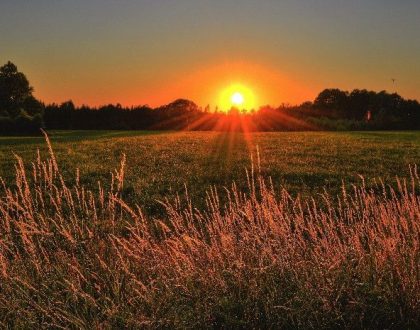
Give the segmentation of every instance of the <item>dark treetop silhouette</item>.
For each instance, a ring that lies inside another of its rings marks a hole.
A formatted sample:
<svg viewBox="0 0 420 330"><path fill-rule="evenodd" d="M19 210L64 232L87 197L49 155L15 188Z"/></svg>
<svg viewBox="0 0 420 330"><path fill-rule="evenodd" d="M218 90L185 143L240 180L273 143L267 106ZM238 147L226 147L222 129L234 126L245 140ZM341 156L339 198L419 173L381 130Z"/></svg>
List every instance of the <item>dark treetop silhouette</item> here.
<svg viewBox="0 0 420 330"><path fill-rule="evenodd" d="M18 71L17 67L13 63L9 62L0 68L0 132L4 133L27 132L37 132L43 126L44 106L32 96L33 89L24 74Z"/></svg>

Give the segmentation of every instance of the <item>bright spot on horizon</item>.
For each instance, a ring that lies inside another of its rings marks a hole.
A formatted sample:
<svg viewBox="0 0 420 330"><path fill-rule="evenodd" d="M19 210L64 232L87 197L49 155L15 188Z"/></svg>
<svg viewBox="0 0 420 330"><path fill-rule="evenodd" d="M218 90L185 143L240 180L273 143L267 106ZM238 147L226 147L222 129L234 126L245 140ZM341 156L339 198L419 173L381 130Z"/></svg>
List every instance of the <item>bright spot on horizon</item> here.
<svg viewBox="0 0 420 330"><path fill-rule="evenodd" d="M240 106L244 103L244 99L243 95L239 92L236 92L232 95L231 100L232 104L236 106Z"/></svg>
<svg viewBox="0 0 420 330"><path fill-rule="evenodd" d="M220 93L218 105L224 111L229 111L233 107L238 108L240 110L250 111L257 108L257 101L254 92L249 88L242 84L236 83L230 85L226 88Z"/></svg>

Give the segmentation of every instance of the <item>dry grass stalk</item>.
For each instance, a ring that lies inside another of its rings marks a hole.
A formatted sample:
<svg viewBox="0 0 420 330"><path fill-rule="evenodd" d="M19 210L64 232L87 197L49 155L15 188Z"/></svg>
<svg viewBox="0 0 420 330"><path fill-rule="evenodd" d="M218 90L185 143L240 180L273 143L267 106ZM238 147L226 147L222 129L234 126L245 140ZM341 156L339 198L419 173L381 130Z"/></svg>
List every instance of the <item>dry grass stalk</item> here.
<svg viewBox="0 0 420 330"><path fill-rule="evenodd" d="M97 191L90 191L81 186L78 171L74 185L69 186L62 177L50 143L47 136L50 158L43 162L39 155L28 178L22 159L17 157L15 186L9 186L2 181L0 195L0 323L5 327L32 327L36 326L66 328L105 327L181 327L258 326L334 328L339 326L352 327L420 327L420 214L419 179L416 168L411 168L411 182L398 181L396 190L379 182L376 191L368 190L363 182L351 192L344 191L337 201L326 193L321 207L313 200L294 199L284 190L276 191L271 182L252 170L248 173L249 191L239 192L234 184L227 192L229 203L221 205L216 188L209 189L206 211L198 211L188 202L186 208L181 207L182 202L163 202L168 216L161 219L147 219L138 206L130 206L121 199L124 175L125 157L112 178L111 188L106 192L99 182Z"/></svg>

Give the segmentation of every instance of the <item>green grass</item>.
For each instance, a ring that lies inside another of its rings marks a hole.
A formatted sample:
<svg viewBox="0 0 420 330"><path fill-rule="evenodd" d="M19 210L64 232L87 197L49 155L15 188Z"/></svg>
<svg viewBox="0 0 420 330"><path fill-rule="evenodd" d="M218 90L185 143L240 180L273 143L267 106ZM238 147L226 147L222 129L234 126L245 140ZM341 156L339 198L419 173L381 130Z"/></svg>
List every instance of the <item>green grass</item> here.
<svg viewBox="0 0 420 330"><path fill-rule="evenodd" d="M241 133L195 132L91 131L52 131L50 137L60 166L66 179L73 180L75 171L79 167L84 184L94 190L98 181L109 182L113 170L118 166L123 154L127 156L127 168L124 197L141 205L147 214L158 215L163 211L157 200L172 199L178 194L183 195L187 187L195 205L202 207L206 192L212 184L217 187L230 186L234 180L240 188L246 188L245 169L251 167L251 154L256 164L257 147L260 155L262 175L271 177L277 186L283 185L294 195L314 196L325 188L334 195L340 192L343 180L347 186L361 181L359 175L364 176L369 185L374 178L381 178L389 182L396 176L405 177L409 175L409 165L420 161L420 132L304 132L256 133L247 138ZM36 149L40 149L42 155L46 154L46 145L43 137L0 137L0 174L8 183L14 180L14 161L13 152L23 157L27 164L35 159Z"/></svg>
<svg viewBox="0 0 420 330"><path fill-rule="evenodd" d="M414 168L409 175L408 165L419 161L419 133L261 133L250 136L217 133L101 132L52 132L55 153L39 138L0 138L1 168L7 182L0 184L0 328L225 328L334 329L339 328L388 329L419 329L420 323L420 177ZM251 154L257 167L257 145L262 169L244 173L251 165ZM185 191L185 183L193 200L170 200ZM342 189L342 181L359 183L349 189ZM275 183L285 185L292 193L271 184L270 176ZM24 156L13 161L12 151ZM373 182L373 177L383 177L385 182ZM41 158L34 156L36 148L41 149ZM405 182L390 177L409 177ZM80 182L74 172L80 167ZM367 186L357 175L367 177ZM156 199L170 199L160 205ZM109 179L115 167L113 184ZM125 153L129 162L120 161ZM210 186L216 186L203 198ZM104 180L98 190L97 180Z"/></svg>

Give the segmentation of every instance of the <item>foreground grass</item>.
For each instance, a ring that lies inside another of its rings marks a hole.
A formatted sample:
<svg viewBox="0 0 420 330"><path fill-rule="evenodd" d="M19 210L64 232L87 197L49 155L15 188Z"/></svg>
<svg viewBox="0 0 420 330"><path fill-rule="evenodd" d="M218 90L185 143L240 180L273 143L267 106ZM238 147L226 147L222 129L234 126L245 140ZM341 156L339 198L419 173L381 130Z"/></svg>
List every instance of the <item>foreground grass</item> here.
<svg viewBox="0 0 420 330"><path fill-rule="evenodd" d="M420 132L296 132L254 133L247 136L241 133L195 132L131 132L109 131L57 131L52 133L51 137L64 180L71 183L77 168L82 172L81 183L89 189L95 190L99 180L109 189L110 174L118 165L123 153L127 158L126 180L122 193L125 200L141 204L144 212L152 216L164 216L165 210L157 201L167 197L173 199L178 195L184 195L186 185L190 192L189 196L197 208L204 209L206 192L210 186L230 186L233 180L241 191L247 188L247 182L242 173L251 166L250 154L256 154L257 146L261 157L261 173L266 177L271 177L275 185L282 185L294 196L316 197L326 189L333 197L340 192L343 179L347 188L351 190L351 185L360 183L359 175L364 175L368 188L374 185L372 179L380 177L388 182L393 183L396 176L409 177L408 165L418 163L420 158ZM28 163L35 161L36 149L40 148L41 156L47 157L47 150L43 138L0 137L0 174L10 186L14 181L14 153L18 154ZM226 200L224 194L219 198Z"/></svg>
<svg viewBox="0 0 420 330"><path fill-rule="evenodd" d="M0 324L4 327L100 327L175 327L182 328L205 327L362 328L418 328L420 324L420 197L416 191L420 183L414 168L410 180L397 182L397 190L378 182L374 191L362 184L349 191L343 190L338 200L326 193L322 196L324 208L319 207L313 199L293 198L287 191L273 188L272 182L258 170L243 175L248 187L240 191L234 184L227 192L228 204L222 205L215 188L208 192L205 209L199 210L181 200L163 202L164 215L153 219L143 214L141 208L123 201L125 159L114 173L108 190L100 186L93 192L83 187L78 174L71 185L64 180L51 150L50 158L43 162L40 157L26 172L22 160L18 158L15 183L12 187L4 183L0 195Z"/></svg>

